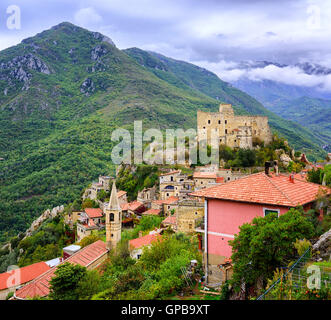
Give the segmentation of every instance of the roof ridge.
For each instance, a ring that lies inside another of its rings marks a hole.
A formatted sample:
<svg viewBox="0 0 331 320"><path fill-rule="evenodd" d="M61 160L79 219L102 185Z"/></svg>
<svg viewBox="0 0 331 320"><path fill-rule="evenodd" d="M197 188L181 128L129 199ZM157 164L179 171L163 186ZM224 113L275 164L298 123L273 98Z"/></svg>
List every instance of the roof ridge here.
<svg viewBox="0 0 331 320"><path fill-rule="evenodd" d="M98 240L83 248L72 255L67 259L62 261L61 263L51 268L34 279L26 285L26 286L34 283L38 280L52 271L56 269L57 269L57 267L67 262L71 257L75 256L83 250L86 250L84 249L88 248L94 244L100 241L103 242L100 240ZM45 285L44 286L48 288L50 288ZM24 289L25 285L24 287L20 288L23 289Z"/></svg>
<svg viewBox="0 0 331 320"><path fill-rule="evenodd" d="M290 203L293 203L291 204L296 205L289 197L290 196L286 195L286 193L281 190L272 180L268 175L264 174L264 175L271 184L282 194L288 199Z"/></svg>

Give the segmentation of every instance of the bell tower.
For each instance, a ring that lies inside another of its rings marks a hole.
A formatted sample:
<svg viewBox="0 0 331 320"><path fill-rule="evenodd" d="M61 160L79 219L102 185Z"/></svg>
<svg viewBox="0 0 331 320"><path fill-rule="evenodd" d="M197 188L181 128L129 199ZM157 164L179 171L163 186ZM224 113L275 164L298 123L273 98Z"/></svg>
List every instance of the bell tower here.
<svg viewBox="0 0 331 320"><path fill-rule="evenodd" d="M106 244L108 250L115 249L117 244L121 239L121 235L122 217L121 210L118 199L117 194L116 186L114 180L113 184L109 203L105 210L106 216Z"/></svg>

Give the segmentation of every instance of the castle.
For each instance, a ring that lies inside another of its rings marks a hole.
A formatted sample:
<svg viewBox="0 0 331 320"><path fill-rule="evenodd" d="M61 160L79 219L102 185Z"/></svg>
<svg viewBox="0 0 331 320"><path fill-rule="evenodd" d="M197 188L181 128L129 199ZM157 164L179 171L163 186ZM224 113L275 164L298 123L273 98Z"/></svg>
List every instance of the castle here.
<svg viewBox="0 0 331 320"><path fill-rule="evenodd" d="M231 104L220 104L219 112L209 112L197 111L197 119L198 141L206 141L210 146L211 142L212 134L217 136L219 140L219 143L224 144L232 148L246 148L253 149L253 142L259 140L264 141L265 144L269 144L272 140L272 134L268 122L268 117L265 116L235 115Z"/></svg>

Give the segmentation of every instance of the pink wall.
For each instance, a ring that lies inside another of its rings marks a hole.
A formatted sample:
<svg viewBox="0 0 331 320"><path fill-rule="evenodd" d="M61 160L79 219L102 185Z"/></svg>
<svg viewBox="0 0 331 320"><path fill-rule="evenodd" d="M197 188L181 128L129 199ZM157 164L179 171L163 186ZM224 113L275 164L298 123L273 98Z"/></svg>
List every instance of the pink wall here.
<svg viewBox="0 0 331 320"><path fill-rule="evenodd" d="M228 241L234 239L225 235L233 235L239 233L239 226L247 222L251 222L254 217L260 216L264 217L263 208L274 209L279 209L281 215L287 212L290 208L282 207L245 203L222 200L216 200L210 199L208 202L208 232L217 233L221 233L224 235L217 235L208 233L208 253L215 254L227 257L231 257L231 246L229 246Z"/></svg>

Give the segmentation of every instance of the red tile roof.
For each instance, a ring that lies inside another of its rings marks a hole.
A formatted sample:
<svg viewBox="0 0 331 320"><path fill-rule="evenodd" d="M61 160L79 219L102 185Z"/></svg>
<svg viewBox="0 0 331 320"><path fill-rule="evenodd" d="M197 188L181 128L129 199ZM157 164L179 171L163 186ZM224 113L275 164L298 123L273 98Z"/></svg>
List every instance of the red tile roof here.
<svg viewBox="0 0 331 320"><path fill-rule="evenodd" d="M180 170L176 170L174 171L169 172L159 175L162 176L170 175L180 173L182 172Z"/></svg>
<svg viewBox="0 0 331 320"><path fill-rule="evenodd" d="M161 211L162 210L156 209L150 209L142 213L144 215L159 215Z"/></svg>
<svg viewBox="0 0 331 320"><path fill-rule="evenodd" d="M294 179L294 183L289 180L289 176L281 174L277 176L273 175L270 177L263 172L250 175L234 181L229 182L225 184L221 184L192 193L191 195L195 196L218 199L257 203L294 207L298 205L301 205L315 201L320 188L326 190L329 195L331 193L331 189L314 183L307 182L301 179Z"/></svg>
<svg viewBox="0 0 331 320"><path fill-rule="evenodd" d="M136 200L135 201L128 203L123 204L122 203L121 208L123 211L132 210L130 211L135 211L142 207L144 207L144 204Z"/></svg>
<svg viewBox="0 0 331 320"><path fill-rule="evenodd" d="M153 234L149 234L136 239L130 240L129 243L129 247L134 249L149 245L152 243L157 241L161 239L162 238L160 234L156 233Z"/></svg>
<svg viewBox="0 0 331 320"><path fill-rule="evenodd" d="M194 172L193 178L204 179L216 179L217 177L217 176L216 172Z"/></svg>
<svg viewBox="0 0 331 320"><path fill-rule="evenodd" d="M224 177L217 177L216 179L216 183L224 183Z"/></svg>
<svg viewBox="0 0 331 320"><path fill-rule="evenodd" d="M12 278L15 274L19 276L16 281L18 281L20 285L24 284L31 281L51 268L44 262L39 262L34 264L27 266L8 272L0 274L0 290L2 290L19 285L12 281L11 280L11 276Z"/></svg>
<svg viewBox="0 0 331 320"><path fill-rule="evenodd" d="M48 295L50 291L50 281L54 276L54 274L58 266L45 272L40 276L31 282L15 292L15 298L19 299L23 299L32 298L37 296L44 297ZM75 264L79 264L83 266L87 267L95 261L107 253L108 251L104 242L99 240L80 250L61 263L60 265L64 264L65 262L69 262Z"/></svg>
<svg viewBox="0 0 331 320"><path fill-rule="evenodd" d="M119 198L125 195L126 194L128 193L125 191L119 190L117 193L117 197Z"/></svg>
<svg viewBox="0 0 331 320"><path fill-rule="evenodd" d="M89 218L97 218L102 217L102 210L99 208L85 208L85 210L84 210L86 214L87 214Z"/></svg>
<svg viewBox="0 0 331 320"><path fill-rule="evenodd" d="M162 221L162 224L169 224L176 225L177 221L176 216L174 215L169 215L167 218Z"/></svg>
<svg viewBox="0 0 331 320"><path fill-rule="evenodd" d="M163 204L172 204L178 201L179 199L178 197L172 196L171 197L167 198L169 199L163 200Z"/></svg>

